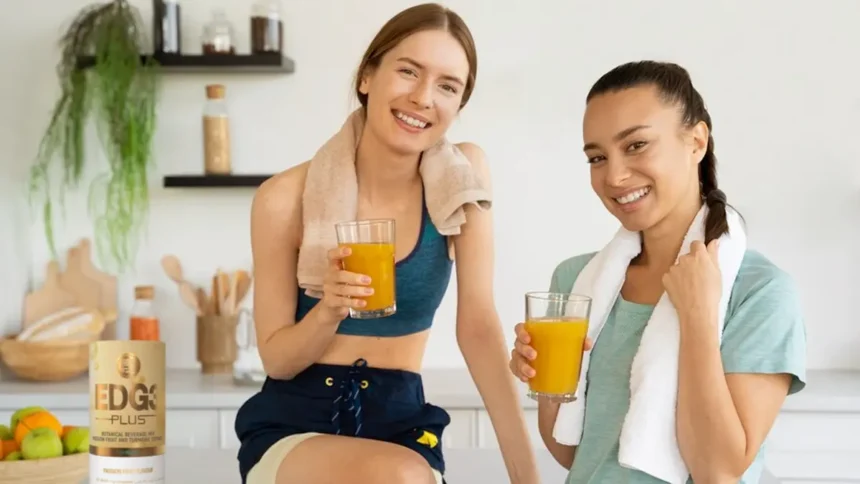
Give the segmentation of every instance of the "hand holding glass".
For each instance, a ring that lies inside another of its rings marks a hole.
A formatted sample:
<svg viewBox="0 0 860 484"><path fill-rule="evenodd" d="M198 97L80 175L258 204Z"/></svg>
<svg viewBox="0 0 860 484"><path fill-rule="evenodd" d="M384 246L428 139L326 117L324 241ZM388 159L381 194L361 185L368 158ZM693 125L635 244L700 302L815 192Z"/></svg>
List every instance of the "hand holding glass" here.
<svg viewBox="0 0 860 484"><path fill-rule="evenodd" d="M368 319L390 316L396 312L395 270L395 221L388 219L342 222L335 225L339 247L348 247L352 253L342 259L343 270L368 276L372 279L369 285L373 290L373 295L361 297L366 303L362 309L350 308L349 313L353 319Z"/></svg>
<svg viewBox="0 0 860 484"><path fill-rule="evenodd" d="M530 346L536 351L536 357L529 362L536 372L528 383L529 387L528 396L534 400L545 399L557 402L570 402L576 399L575 394L579 381L582 359L587 337L591 303L591 299L587 296L565 293L531 292L526 294L526 314L525 329L530 339Z"/></svg>

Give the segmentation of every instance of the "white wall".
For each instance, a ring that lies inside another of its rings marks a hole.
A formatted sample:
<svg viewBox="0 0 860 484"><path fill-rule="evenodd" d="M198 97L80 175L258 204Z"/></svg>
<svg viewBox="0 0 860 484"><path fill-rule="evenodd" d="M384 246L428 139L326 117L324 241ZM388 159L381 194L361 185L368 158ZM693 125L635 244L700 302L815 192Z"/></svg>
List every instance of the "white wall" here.
<svg viewBox="0 0 860 484"><path fill-rule="evenodd" d="M28 165L26 157L22 155L22 141L19 137L17 122L26 104L17 94L21 89L21 80L9 74L10 66L9 60L18 58L15 52L16 43L7 43L0 32L0 100L2 107L0 111L0 336L19 331L23 305L23 298L28 290L31 260L29 224L25 183ZM0 7L0 31L4 31L9 21L3 14L4 7Z"/></svg>
<svg viewBox="0 0 860 484"><path fill-rule="evenodd" d="M0 335L19 331L24 297L28 288L29 266L30 262L29 247L29 236L25 200L21 187L20 177L13 177L5 172L6 168L0 160L0 170L4 170L0 176Z"/></svg>
<svg viewBox="0 0 860 484"><path fill-rule="evenodd" d="M508 334L522 313L520 294L527 290L546 287L551 270L561 258L600 247L616 226L590 191L587 167L580 150L583 99L591 83L612 66L632 59L655 58L678 61L690 69L713 114L722 186L750 223L752 243L795 276L802 291L808 326L810 367L860 367L860 335L853 306L860 255L860 146L855 142L860 104L857 92L860 3L847 1L805 2L756 1L692 2L601 2L486 0L453 0L447 3L461 13L473 30L479 50L478 89L450 137L480 143L491 157L496 194L497 300ZM217 266L233 267L250 261L248 227L251 190L162 190L162 174L201 170L200 116L206 82L225 82L233 119L234 166L237 172L275 172L305 160L338 128L351 108L350 80L363 48L386 19L412 1L378 0L371 2L286 0L286 50L297 61L297 72L291 76L171 75L165 79L156 144L159 171L153 178L152 207L148 236L134 272L121 276L121 308L128 310L134 283L155 283L172 366L194 367L193 314L180 303L176 290L157 264L164 253L178 254L191 277L206 283ZM59 29L87 0L42 0L37 12L23 2L5 3L0 20L6 59L28 61L0 63L0 90L9 101L0 112L4 128L16 142L16 164L31 158L57 89L53 73ZM201 24L215 5L223 5L234 21L241 51L247 49L248 2L183 0L184 43L189 50L197 48ZM454 284L440 311L425 363L434 367L463 366L454 337ZM91 232L82 201L69 203L69 218L59 234L66 246ZM39 279L47 255L40 223L33 223L33 266ZM149 1L137 0L145 19L150 17ZM18 253L3 253L4 262Z"/></svg>

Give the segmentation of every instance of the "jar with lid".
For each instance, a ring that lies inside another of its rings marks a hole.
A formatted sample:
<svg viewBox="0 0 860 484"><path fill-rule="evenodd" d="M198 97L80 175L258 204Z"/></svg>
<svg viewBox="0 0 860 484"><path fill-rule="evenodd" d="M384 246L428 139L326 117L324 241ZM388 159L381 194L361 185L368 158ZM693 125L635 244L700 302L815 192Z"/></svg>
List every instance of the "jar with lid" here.
<svg viewBox="0 0 860 484"><path fill-rule="evenodd" d="M206 85L206 95L207 99L203 111L204 164L204 169L207 174L231 174L231 153L228 110L225 98L225 86L220 84Z"/></svg>
<svg viewBox="0 0 860 484"><path fill-rule="evenodd" d="M218 9L213 12L212 19L203 27L203 33L202 50L204 54L236 54L236 49L235 35L233 26L227 18L225 11L222 9Z"/></svg>
<svg viewBox="0 0 860 484"><path fill-rule="evenodd" d="M283 24L281 16L281 9L279 0L258 0L253 6L251 20L251 51L256 54L267 53L280 53L282 50L283 36Z"/></svg>
<svg viewBox="0 0 860 484"><path fill-rule="evenodd" d="M135 300L131 311L129 332L131 340L139 340L160 341L160 324L159 319L155 311L153 302L154 296L154 286L149 285L135 286Z"/></svg>
<svg viewBox="0 0 860 484"><path fill-rule="evenodd" d="M157 53L170 54L181 54L181 8L178 0L154 0L153 4L154 26L153 32L154 50Z"/></svg>

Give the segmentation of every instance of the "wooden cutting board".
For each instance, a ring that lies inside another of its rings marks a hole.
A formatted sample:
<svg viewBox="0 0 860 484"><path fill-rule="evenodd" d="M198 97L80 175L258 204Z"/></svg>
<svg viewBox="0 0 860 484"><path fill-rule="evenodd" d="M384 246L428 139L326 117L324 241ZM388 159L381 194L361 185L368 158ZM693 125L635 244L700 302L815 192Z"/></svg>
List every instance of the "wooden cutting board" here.
<svg viewBox="0 0 860 484"><path fill-rule="evenodd" d="M41 288L27 294L24 301L24 326L60 310L74 306L78 303L76 296L63 288L60 281L60 267L57 261L52 260L47 264L45 281Z"/></svg>
<svg viewBox="0 0 860 484"><path fill-rule="evenodd" d="M81 273L93 280L100 286L100 302L99 307L106 316L110 313L116 314L118 302L117 297L117 277L101 271L95 267L92 261L92 253L90 239L83 238L79 243L78 248L78 262Z"/></svg>
<svg viewBox="0 0 860 484"><path fill-rule="evenodd" d="M78 305L88 309L95 309L102 310L101 301L101 285L95 280L83 273L79 247L73 247L68 250L65 270L60 276L60 284L62 288L76 297Z"/></svg>

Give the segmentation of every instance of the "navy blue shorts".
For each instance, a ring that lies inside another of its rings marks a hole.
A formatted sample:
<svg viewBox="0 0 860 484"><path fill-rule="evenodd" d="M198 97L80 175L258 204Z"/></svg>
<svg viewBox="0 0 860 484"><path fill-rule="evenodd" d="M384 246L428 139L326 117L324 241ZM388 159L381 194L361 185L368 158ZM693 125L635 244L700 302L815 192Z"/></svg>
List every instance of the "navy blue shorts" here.
<svg viewBox="0 0 860 484"><path fill-rule="evenodd" d="M442 450L442 432L450 424L450 416L444 409L425 402L422 380L420 374L406 371L372 368L362 359L351 366L314 364L289 381L267 378L261 390L242 405L236 417L235 430L241 445L238 455L240 473L244 484L249 472L271 446L280 440L291 435L312 432L353 436L399 444L417 452L426 459L430 467L444 474L445 467Z"/></svg>

